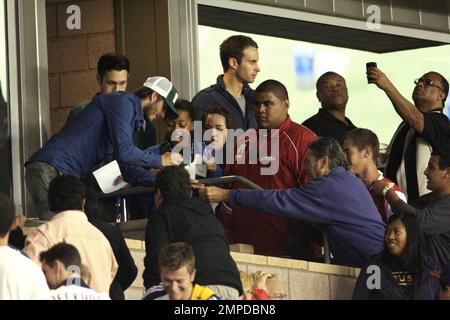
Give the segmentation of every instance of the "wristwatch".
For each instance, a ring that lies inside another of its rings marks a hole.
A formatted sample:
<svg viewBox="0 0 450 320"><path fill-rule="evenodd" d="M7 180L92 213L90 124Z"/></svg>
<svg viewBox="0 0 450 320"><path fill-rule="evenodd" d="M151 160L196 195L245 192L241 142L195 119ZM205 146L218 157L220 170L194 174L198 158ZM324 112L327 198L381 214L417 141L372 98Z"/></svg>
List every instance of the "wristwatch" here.
<svg viewBox="0 0 450 320"><path fill-rule="evenodd" d="M382 191L382 192L383 197L387 197L386 196L387 191L391 189L392 187L393 189L394 183L390 182L392 183L388 183Z"/></svg>

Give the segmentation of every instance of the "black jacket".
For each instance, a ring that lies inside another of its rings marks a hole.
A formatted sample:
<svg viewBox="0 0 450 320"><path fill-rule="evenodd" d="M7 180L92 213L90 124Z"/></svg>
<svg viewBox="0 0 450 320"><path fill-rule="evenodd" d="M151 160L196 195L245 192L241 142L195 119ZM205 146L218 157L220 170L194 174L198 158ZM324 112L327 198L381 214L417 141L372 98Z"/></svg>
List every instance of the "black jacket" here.
<svg viewBox="0 0 450 320"><path fill-rule="evenodd" d="M213 213L210 204L198 198L190 198L186 199L174 199L164 200L164 202L148 220L146 231L146 255L144 259L145 269L143 275L145 288L157 285L161 282L158 265L158 255L161 247L169 243L178 242L185 242L193 248L196 261L197 274L193 282L202 285L223 285L235 288L242 294L242 287L237 267L229 252L229 246L223 226Z"/></svg>
<svg viewBox="0 0 450 320"><path fill-rule="evenodd" d="M95 227L101 231L108 240L111 245L113 252L118 264L118 271L110 287L110 298L113 300L125 300L124 292L132 283L136 277L138 271L130 252L120 230L116 227L98 219L92 218L90 216L89 220Z"/></svg>
<svg viewBox="0 0 450 320"><path fill-rule="evenodd" d="M439 281L434 278L430 275L430 271L439 271L439 264L433 259L427 256L423 256L423 269L417 286L412 296L408 296L407 291L400 286L393 277L390 263L387 262L382 259L382 254L374 256L369 263L362 267L354 289L353 298L355 300L437 300L439 296ZM373 277L375 274L373 270L367 269L371 266L378 266L380 269L380 289L374 289L370 290L367 285L367 282L373 283Z"/></svg>

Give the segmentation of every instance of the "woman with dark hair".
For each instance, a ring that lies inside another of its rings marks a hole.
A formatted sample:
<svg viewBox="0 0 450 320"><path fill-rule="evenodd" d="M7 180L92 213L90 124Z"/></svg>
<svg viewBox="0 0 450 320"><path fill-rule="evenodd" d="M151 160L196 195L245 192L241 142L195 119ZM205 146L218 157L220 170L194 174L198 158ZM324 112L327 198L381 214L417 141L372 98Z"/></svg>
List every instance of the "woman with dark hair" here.
<svg viewBox="0 0 450 320"><path fill-rule="evenodd" d="M196 154L201 156L205 148L203 141L195 141L195 135L193 132L194 128L195 110L192 104L188 100L179 99L175 102L174 107L179 116L166 118L166 123L167 127L165 139L162 143L146 149L149 152L155 152L163 155L169 153L180 153L182 156L187 149L190 153L189 160L184 159L183 165L188 165L194 162ZM148 170L144 168L136 166L132 166L120 163L122 174L125 181L133 185L146 186L153 186L156 174L161 169L154 169ZM222 170L218 168L206 171L205 166L206 177L211 178L222 176ZM146 212L151 213L153 209L153 203L149 203ZM145 92L139 93L145 98ZM199 175L200 178L205 178L205 175Z"/></svg>
<svg viewBox="0 0 450 320"><path fill-rule="evenodd" d="M165 141L161 144L160 153L171 152L174 147L178 145L184 147L188 145L185 143L190 143L192 147L190 152L194 151L194 142L192 133L194 129L195 110L192 104L186 100L180 99L176 101L174 107L178 113L178 117L169 119L166 119L166 132ZM183 131L187 134L189 133L190 137L190 141L185 141ZM193 161L192 154L191 156Z"/></svg>
<svg viewBox="0 0 450 320"><path fill-rule="evenodd" d="M358 300L433 300L438 299L439 293L439 282L431 276L431 272L439 269L439 264L431 258L423 254L423 239L417 219L415 215L404 213L392 215L389 220L385 235L385 247L382 253L372 258L367 265L363 266L355 286L353 295L353 299Z"/></svg>
<svg viewBox="0 0 450 320"><path fill-rule="evenodd" d="M234 130L235 128L229 112L224 107L214 107L207 110L204 114L202 120L203 127L204 133L203 131L206 146L204 155L204 159L208 164L208 170L215 170L218 164L222 169L227 162L226 143L229 136L229 130Z"/></svg>
<svg viewBox="0 0 450 320"><path fill-rule="evenodd" d="M222 166L217 166L215 160L215 155L224 148L227 137L227 129L231 129L231 124L228 111L222 108L212 108L205 113L202 122L204 131L211 129L206 136L206 141L202 141L195 140L197 136L194 132L195 126L194 127L195 110L192 104L188 100L179 99L174 106L178 113L178 117L166 121L167 126L166 141L161 144L161 153L166 152L173 152L175 146L184 148L180 153L187 147L187 142L184 138L189 131L190 137L191 164L193 163L196 155L202 156L203 164L209 165L202 174L198 174L198 178L213 178L223 176ZM221 161L220 164L225 164L225 161ZM197 165L196 170L197 174L198 167Z"/></svg>

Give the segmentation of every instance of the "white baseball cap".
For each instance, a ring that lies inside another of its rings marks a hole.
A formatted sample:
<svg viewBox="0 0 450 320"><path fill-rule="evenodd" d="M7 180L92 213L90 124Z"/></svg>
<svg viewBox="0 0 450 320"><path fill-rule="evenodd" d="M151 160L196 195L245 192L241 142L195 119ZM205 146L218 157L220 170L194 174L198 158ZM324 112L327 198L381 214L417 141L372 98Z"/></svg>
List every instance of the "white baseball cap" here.
<svg viewBox="0 0 450 320"><path fill-rule="evenodd" d="M174 86L167 78L160 76L153 76L155 77L150 77L144 82L143 86L151 89L161 95L165 101L168 107L169 111L173 113L174 115L178 116L178 113L175 108L174 105L178 98L178 93Z"/></svg>

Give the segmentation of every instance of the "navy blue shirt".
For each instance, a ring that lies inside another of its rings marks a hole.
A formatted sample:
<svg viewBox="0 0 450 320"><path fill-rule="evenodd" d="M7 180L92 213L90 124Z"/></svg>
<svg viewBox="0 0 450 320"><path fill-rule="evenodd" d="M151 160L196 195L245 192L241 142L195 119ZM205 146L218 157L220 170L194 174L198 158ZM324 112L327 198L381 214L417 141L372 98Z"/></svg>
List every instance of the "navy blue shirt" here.
<svg viewBox="0 0 450 320"><path fill-rule="evenodd" d="M142 126L144 121L140 98L131 93L118 92L114 93L97 95L92 101L78 116L68 123L26 162L42 161L50 164L63 174L69 174L80 177L87 175L92 167L104 160L107 156L112 155L114 159L127 164L146 167L161 167L161 156L157 153L152 153L141 150L133 144L133 135Z"/></svg>

